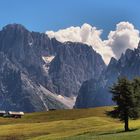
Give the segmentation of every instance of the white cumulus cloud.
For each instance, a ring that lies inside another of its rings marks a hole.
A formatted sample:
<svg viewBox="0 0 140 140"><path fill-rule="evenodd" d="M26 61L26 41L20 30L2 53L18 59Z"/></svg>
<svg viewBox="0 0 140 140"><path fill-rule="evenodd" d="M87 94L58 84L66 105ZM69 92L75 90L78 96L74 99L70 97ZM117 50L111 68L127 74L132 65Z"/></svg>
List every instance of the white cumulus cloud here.
<svg viewBox="0 0 140 140"><path fill-rule="evenodd" d="M121 22L116 25L116 29L115 31L111 31L108 36L108 40L104 41L106 46L110 46L112 49L113 53L114 53L116 58L119 59L122 53L125 53L126 49L132 49L137 48L140 37L139 39L139 32L138 30L134 28L134 25L128 22Z"/></svg>
<svg viewBox="0 0 140 140"><path fill-rule="evenodd" d="M120 22L120 23L116 25L116 30L114 31L110 31L109 35L107 40L102 40L101 38L102 30L97 29L96 27L92 27L92 26L86 23L84 24L80 27L72 27L74 26L64 29L60 30L56 32L52 31L47 31L46 34L51 38L56 38L58 41L63 42L69 41L74 42L81 42L89 45L93 47L93 49L101 55L107 65L109 62L111 57L114 57L118 59L120 57L121 53L124 53L127 48L133 49L137 47L139 39L139 31L134 28L133 24L132 24L128 22Z"/></svg>
<svg viewBox="0 0 140 140"><path fill-rule="evenodd" d="M111 57L114 56L114 55L110 47L104 45L104 43L101 38L102 30L98 30L96 27L92 27L92 26L86 23L84 24L80 27L72 27L74 26L64 29L60 30L56 32L51 31L47 31L46 34L51 38L56 38L58 41L63 42L69 41L74 42L81 42L89 45L93 47L93 49L97 51L99 53L100 53L103 58L106 64L107 63L109 62Z"/></svg>

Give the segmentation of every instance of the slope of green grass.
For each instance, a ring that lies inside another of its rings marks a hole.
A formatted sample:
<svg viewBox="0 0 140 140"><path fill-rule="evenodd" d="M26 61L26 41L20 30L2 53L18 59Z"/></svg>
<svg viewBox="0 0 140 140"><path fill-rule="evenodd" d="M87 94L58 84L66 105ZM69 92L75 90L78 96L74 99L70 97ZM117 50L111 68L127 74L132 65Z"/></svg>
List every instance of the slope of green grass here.
<svg viewBox="0 0 140 140"><path fill-rule="evenodd" d="M118 121L113 119L106 116L105 111L113 109L110 107L100 107L102 108L88 109L81 109L65 110L61 110L37 113L27 114L21 119L16 119L0 118L0 140L86 140L90 139L97 140L129 140L131 136L134 140L139 140L140 138L140 131L139 129L128 133L121 132L123 129L123 124ZM136 120L138 121L131 121L130 124L131 128L139 128L140 126L140 120Z"/></svg>

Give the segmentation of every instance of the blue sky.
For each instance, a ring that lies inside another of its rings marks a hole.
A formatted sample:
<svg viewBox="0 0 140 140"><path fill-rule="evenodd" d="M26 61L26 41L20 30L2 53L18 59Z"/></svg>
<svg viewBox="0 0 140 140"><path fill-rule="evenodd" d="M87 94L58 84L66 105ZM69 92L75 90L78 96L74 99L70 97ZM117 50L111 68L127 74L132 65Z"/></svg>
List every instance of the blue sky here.
<svg viewBox="0 0 140 140"><path fill-rule="evenodd" d="M140 1L138 0L0 0L0 28L1 28L7 24L12 23L18 23L22 24L30 30L36 31L43 32L47 30L52 30L56 31L60 29L66 28L70 26L80 26L84 23L88 23L99 28L104 30L103 38L104 36L104 39L107 35L109 31L114 29L117 23L121 21L128 21L134 24L137 29L140 29Z"/></svg>

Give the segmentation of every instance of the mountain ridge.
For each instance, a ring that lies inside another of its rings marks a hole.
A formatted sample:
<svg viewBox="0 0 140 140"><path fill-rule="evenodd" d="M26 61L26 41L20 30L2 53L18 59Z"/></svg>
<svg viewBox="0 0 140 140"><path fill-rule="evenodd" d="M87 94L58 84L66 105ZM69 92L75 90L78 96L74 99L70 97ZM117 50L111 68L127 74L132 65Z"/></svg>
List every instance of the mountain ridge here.
<svg viewBox="0 0 140 140"><path fill-rule="evenodd" d="M80 43L76 43L68 42L62 43L58 42L55 38L51 39L44 33L32 32L28 31L24 26L17 24L11 24L4 27L0 32L0 52L5 55L3 62L9 63L15 67L8 70L12 73L16 68L20 74L17 74L18 79L14 81L15 85L18 84L18 80L20 80L19 85L21 91L13 92L12 96L10 96L11 93L9 89L11 87L13 75L10 80L5 82L1 80L0 82L6 86L8 91L8 96L6 101L5 99L5 106L0 106L0 108L7 110L8 109L22 110L28 112L46 110L53 108L57 109L62 108L69 108L65 102L67 103L66 99L73 98L73 96L77 96L78 91L82 83L86 80L90 79L91 77L98 78L102 70L106 67L102 58L99 54L95 52L92 48L87 45ZM6 68L1 65L0 70L3 72L2 75L6 75L7 79L11 76L6 73ZM68 97L62 102L61 102L60 96L64 96ZM7 92L4 89L3 94L1 91L0 94L3 95ZM13 86L12 88L14 91L16 87ZM19 101L20 99L20 103L16 103ZM10 87L8 88L8 84Z"/></svg>
<svg viewBox="0 0 140 140"><path fill-rule="evenodd" d="M84 82L80 89L78 95L75 105L76 108L85 108L99 106L103 106L114 105L114 102L113 104L111 93L109 93L109 87L111 87L113 83L115 83L116 82L118 77L126 77L130 79L132 79L138 76L140 76L140 44L139 42L137 49L131 50L129 49L128 48L124 54L122 54L119 60L117 60L114 58L112 58L109 64L105 70L103 72L97 82L99 83L99 86L96 87L96 91L95 88L94 82L88 81L86 81L87 84L85 88L84 84ZM89 102L88 104L85 98L83 98L85 93L87 96L87 98L90 97L88 101ZM90 85L91 89L89 91L88 88ZM94 91L95 92L91 92L93 89ZM86 91L88 92L83 92ZM95 101L96 98L96 103ZM95 102L92 102L93 101Z"/></svg>

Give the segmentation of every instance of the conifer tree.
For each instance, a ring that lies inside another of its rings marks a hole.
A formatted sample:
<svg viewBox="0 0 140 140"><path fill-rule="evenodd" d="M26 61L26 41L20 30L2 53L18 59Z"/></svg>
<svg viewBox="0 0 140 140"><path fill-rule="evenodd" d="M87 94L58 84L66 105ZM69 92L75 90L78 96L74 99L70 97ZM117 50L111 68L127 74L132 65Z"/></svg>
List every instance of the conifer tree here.
<svg viewBox="0 0 140 140"><path fill-rule="evenodd" d="M140 107L140 78L136 78L132 81L128 80L127 78L123 77L118 79L117 83L116 83L111 87L110 92L111 92L113 96L112 95L112 99L116 104L117 106L114 107L114 110L109 112L108 115L112 116L110 117L118 118L122 121L124 122L124 127L125 131L129 131L129 119L137 119L139 117Z"/></svg>

